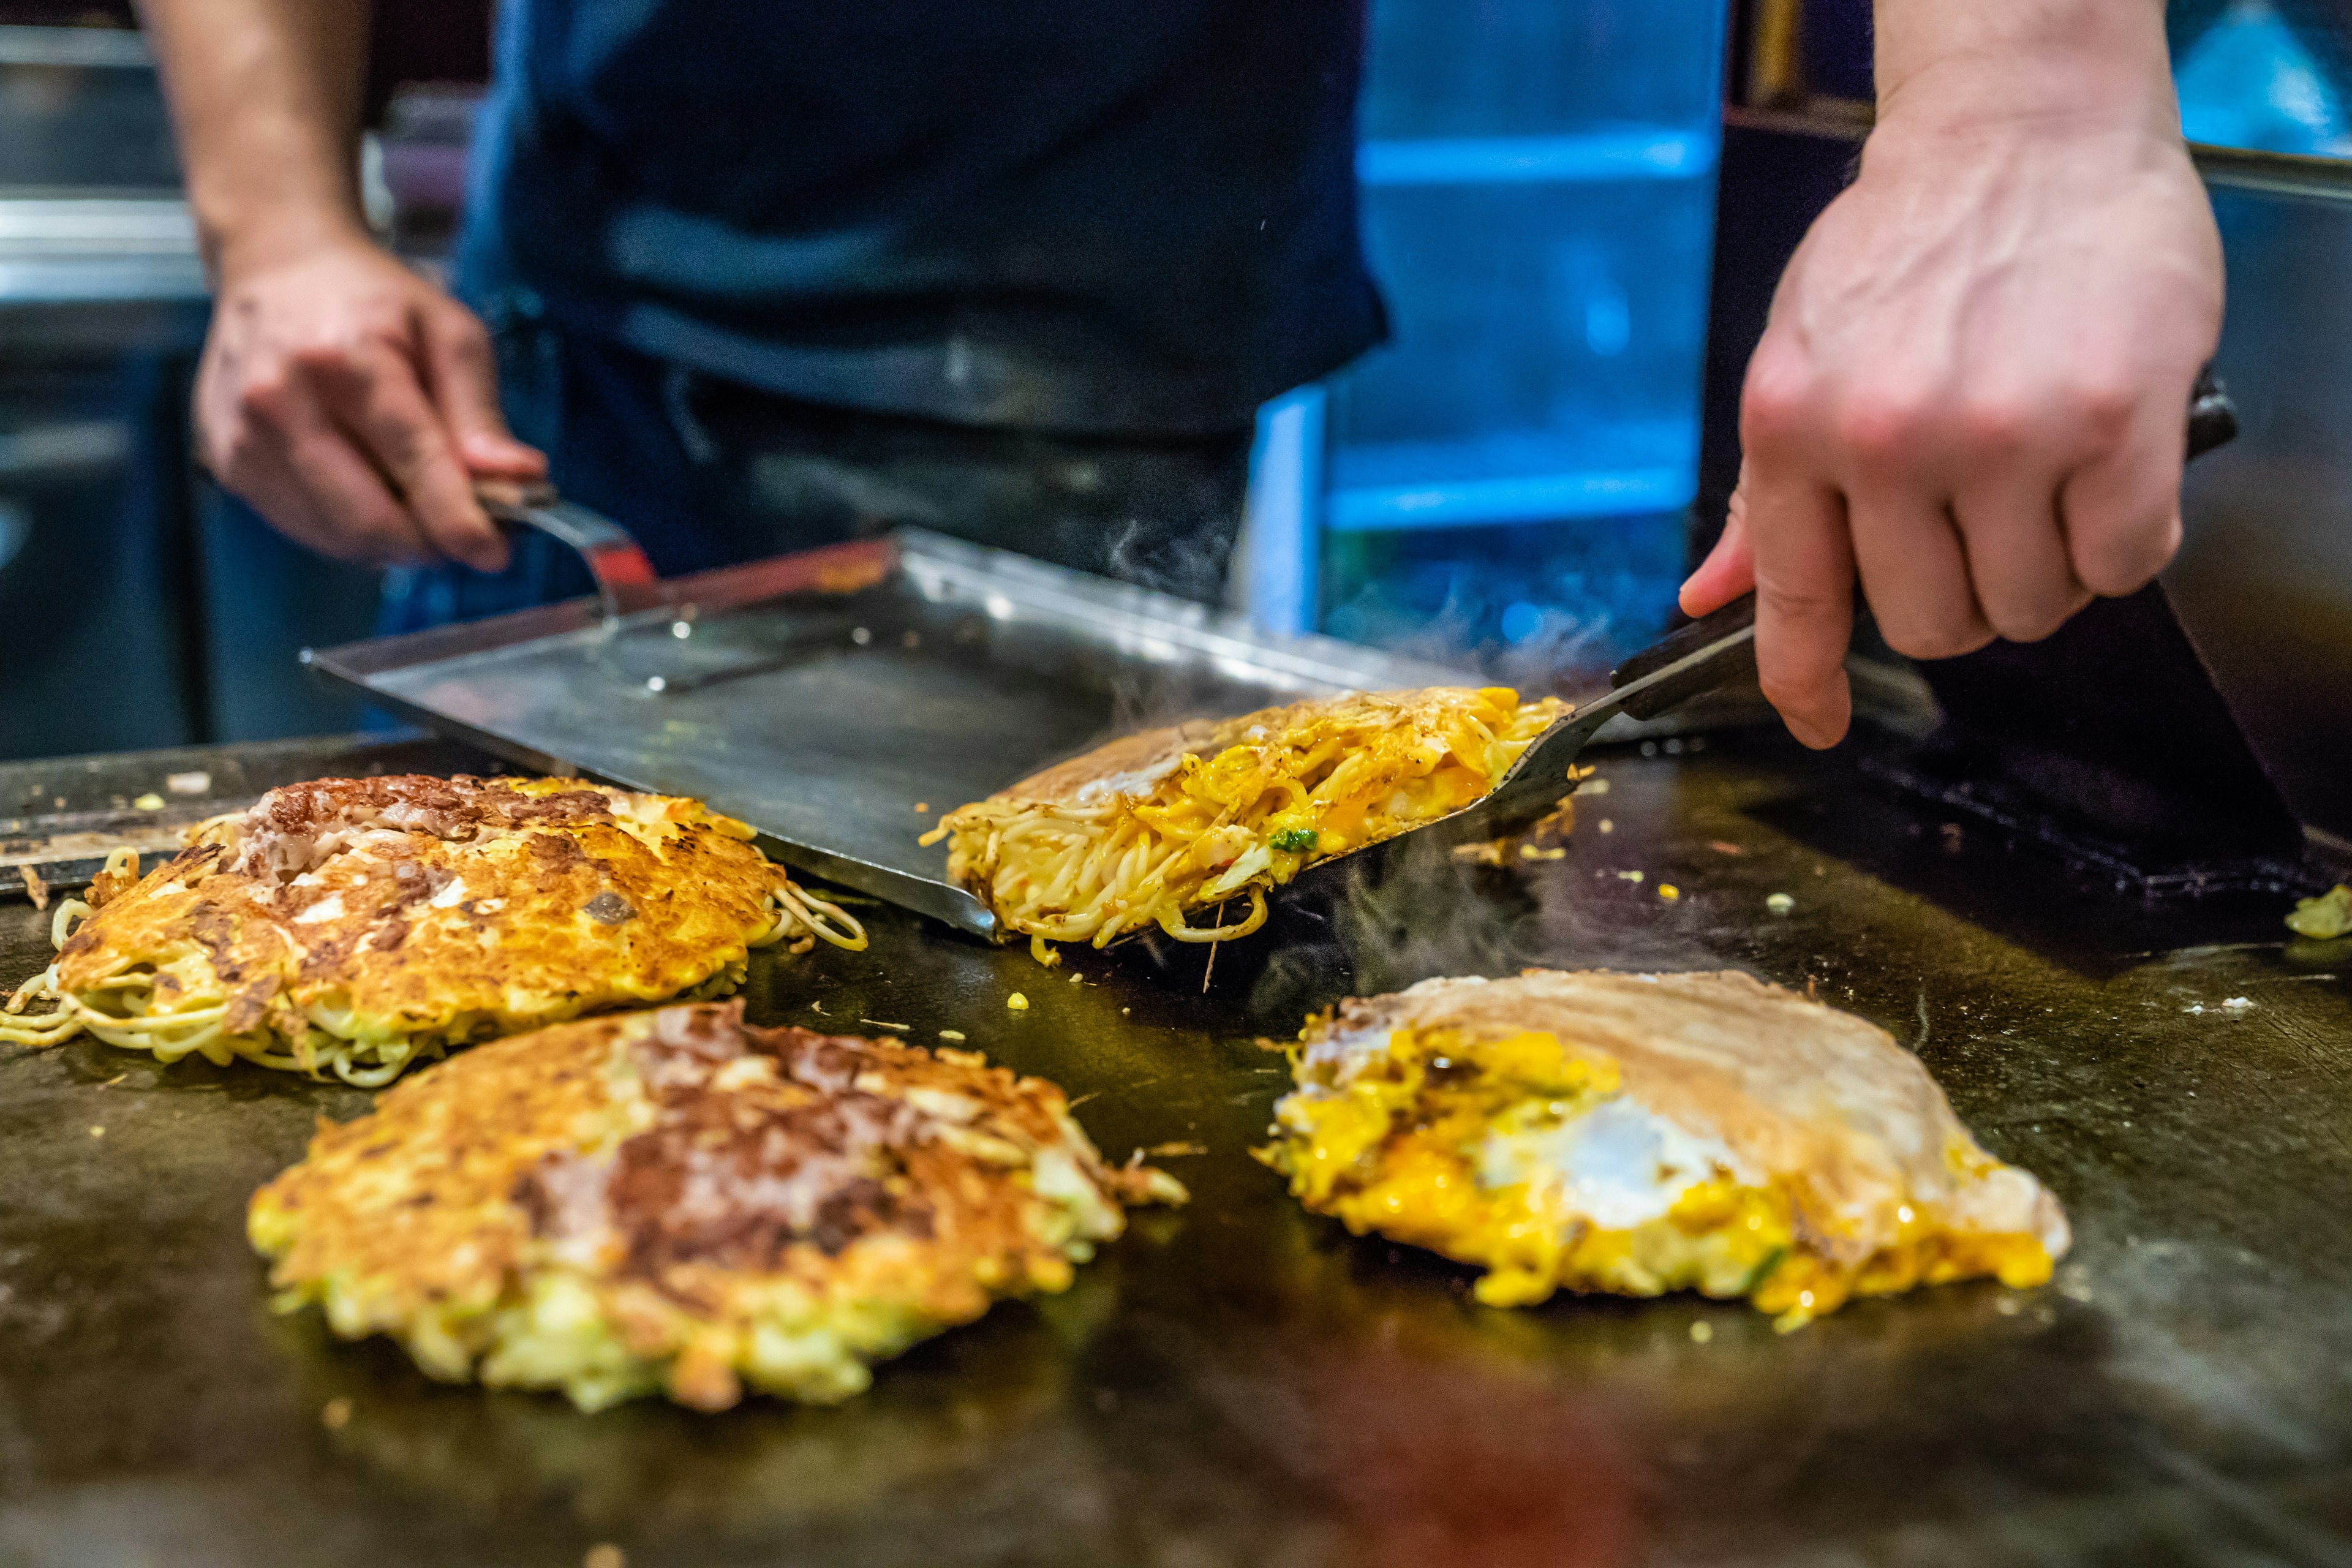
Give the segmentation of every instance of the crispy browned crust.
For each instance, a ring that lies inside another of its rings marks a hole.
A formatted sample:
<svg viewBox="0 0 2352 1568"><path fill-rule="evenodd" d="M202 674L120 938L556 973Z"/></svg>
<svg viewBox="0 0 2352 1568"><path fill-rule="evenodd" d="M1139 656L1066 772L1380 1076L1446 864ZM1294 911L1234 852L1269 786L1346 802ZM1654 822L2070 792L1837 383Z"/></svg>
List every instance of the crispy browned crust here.
<svg viewBox="0 0 2352 1568"><path fill-rule="evenodd" d="M486 1305L495 1300L530 1236L530 1216L509 1200L519 1174L552 1152L572 1147L580 1129L603 1125L613 1109L612 1077L624 1039L643 1026L633 1015L578 1022L490 1043L409 1078L380 1095L374 1111L341 1125L320 1118L305 1159L261 1189L253 1201L299 1216L299 1239L278 1259L272 1280L282 1287L342 1271L384 1284L371 1328L392 1329L427 1301Z"/></svg>
<svg viewBox="0 0 2352 1568"><path fill-rule="evenodd" d="M385 1093L372 1114L341 1126L322 1123L305 1160L261 1189L252 1202L256 1241L276 1256L272 1282L299 1297L323 1297L341 1333L394 1332L416 1346L420 1322L446 1320L467 1353L487 1345L492 1310L520 1299L532 1271L564 1268L587 1279L632 1354L663 1363L673 1396L709 1409L734 1403L745 1342L782 1287L803 1300L941 1327L977 1318L996 1296L1066 1285L1073 1245L1035 1177L1041 1154L1064 1160L1106 1206L1096 1239L1118 1233L1117 1204L1182 1195L1157 1171L1108 1168L1070 1119L1060 1089L960 1052L928 1052L896 1041L749 1027L732 1001L570 1024L490 1044L421 1073Z"/></svg>
<svg viewBox="0 0 2352 1568"><path fill-rule="evenodd" d="M523 784L524 781L409 778L324 781L272 793L245 820L231 819L130 889L102 888L102 901L59 952L56 989L79 994L132 964L193 965L158 977L159 1005L195 986L230 997L226 1031L301 1041L313 1007L330 1009L389 1036L455 1029L460 1036L507 1032L625 1002L668 999L737 963L776 922L770 897L783 879L734 825L681 799L656 825L615 820L617 792ZM314 847L319 833L357 813L372 836L352 847Z"/></svg>

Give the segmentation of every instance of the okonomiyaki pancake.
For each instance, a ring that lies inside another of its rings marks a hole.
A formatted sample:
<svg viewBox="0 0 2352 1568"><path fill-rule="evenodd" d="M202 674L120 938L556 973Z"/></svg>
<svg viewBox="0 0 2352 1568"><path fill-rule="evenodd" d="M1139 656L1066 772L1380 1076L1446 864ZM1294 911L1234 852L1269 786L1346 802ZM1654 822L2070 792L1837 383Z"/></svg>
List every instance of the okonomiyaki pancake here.
<svg viewBox="0 0 2352 1568"><path fill-rule="evenodd" d="M319 1131L305 1159L260 1190L248 1209L252 1242L270 1258L283 1310L316 1302L341 1336L394 1335L434 1377L562 1391L585 1410L656 1390L698 1409L723 1409L751 1388L807 1401L837 1402L868 1386L870 1364L984 1312L995 1298L1066 1289L1076 1265L1124 1229L1123 1203L1182 1200L1182 1187L1148 1166L1107 1167L1052 1084L986 1067L980 1056L789 1028L751 1028L731 1003L690 1005L560 1026L467 1051L388 1090L369 1116Z"/></svg>
<svg viewBox="0 0 2352 1568"><path fill-rule="evenodd" d="M406 777L321 780L271 791L248 810L203 824L181 855L141 879L136 857L121 850L83 901L58 909L58 958L0 1012L0 1039L47 1046L83 1033L172 1061L194 1053L225 1067L236 1058L373 1087L454 1047L620 1005L720 994L741 982L749 948L785 939L862 948L865 933L849 916L798 889L750 842L752 830L693 801L557 780ZM28 1016L24 1004L46 994L55 1010Z"/></svg>
<svg viewBox="0 0 2352 1568"><path fill-rule="evenodd" d="M922 842L950 841L950 874L986 900L1006 928L1030 935L1038 957L1052 963L1046 940L1106 943L1155 923L1179 941L1214 942L1251 934L1266 918L1265 892L1317 862L1376 843L1461 809L1489 794L1528 745L1570 709L1558 698L1522 702L1511 688L1431 688L1309 700L1218 721L1201 721L1122 738L950 814ZM1216 909L1246 897L1248 912L1232 924L1191 925L1187 912Z"/></svg>
<svg viewBox="0 0 2352 1568"><path fill-rule="evenodd" d="M1349 1001L1307 1027L1293 1059L1297 1089L1276 1105L1276 1143L1261 1152L1307 1207L1368 1231L1486 1268L1475 1294L1490 1306L1538 1303L1560 1288L1646 1297L1682 1289L1748 1300L1789 1329L1860 1296L1986 1275L2016 1288L2046 1282L2070 1236L2058 1203L2032 1175L1994 1160L1974 1142L1919 1060L1871 1024L1736 973L1656 974L1533 971L1510 980L1434 979L1393 994Z"/></svg>

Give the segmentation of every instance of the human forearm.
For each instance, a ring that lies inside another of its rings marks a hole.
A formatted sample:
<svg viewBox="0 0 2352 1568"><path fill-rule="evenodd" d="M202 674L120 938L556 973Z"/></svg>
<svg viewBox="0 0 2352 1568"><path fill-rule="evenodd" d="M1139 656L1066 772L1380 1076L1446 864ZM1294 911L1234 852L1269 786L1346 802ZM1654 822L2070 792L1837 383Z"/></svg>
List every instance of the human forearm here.
<svg viewBox="0 0 2352 1568"><path fill-rule="evenodd" d="M142 0L142 17L160 63L207 264L217 276L278 265L324 244L344 243L365 237L356 186L356 121L364 56L368 0Z"/></svg>
<svg viewBox="0 0 2352 1568"><path fill-rule="evenodd" d="M511 438L499 414L490 346L481 323L462 306L372 243L359 208L354 143L368 0L141 0L173 110L188 190L215 286L215 308L194 398L198 457L213 474L289 536L327 553L383 565L452 558L488 571L505 562L506 548L471 491L475 477L532 478L545 472L542 456Z"/></svg>
<svg viewBox="0 0 2352 1568"><path fill-rule="evenodd" d="M1761 684L1801 738L1824 745L1845 731L1849 706L1843 666L1857 579L1888 644L1915 658L1949 658L2000 636L2027 641L2047 635L2094 595L2133 592L2163 566L2178 545L2182 411L2199 364L2213 353L2221 312L2221 255L2210 208L2181 140L2158 0L1878 0L1878 115L1855 181L1818 220L1784 274L1743 389L1741 491L1721 543L1685 588L1684 607L1697 615L1755 585Z"/></svg>
<svg viewBox="0 0 2352 1568"><path fill-rule="evenodd" d="M2178 115L2171 82L2162 0L1876 0L1874 68L1880 115L1929 116L1954 132L2030 123L2100 123L2177 132Z"/></svg>

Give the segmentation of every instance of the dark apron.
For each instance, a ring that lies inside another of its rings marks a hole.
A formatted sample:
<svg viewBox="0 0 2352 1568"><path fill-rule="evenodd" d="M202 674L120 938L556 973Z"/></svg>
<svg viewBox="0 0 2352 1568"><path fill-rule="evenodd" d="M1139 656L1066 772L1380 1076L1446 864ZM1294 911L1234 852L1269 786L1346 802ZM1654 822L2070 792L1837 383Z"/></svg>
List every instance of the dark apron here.
<svg viewBox="0 0 2352 1568"><path fill-rule="evenodd" d="M1139 7L1082 0L881 0L852 7L824 0L506 0L460 258L459 287L500 332L510 416L521 436L549 448L559 485L640 532L665 572L718 563L911 521L1198 595L1213 594L1238 512L1245 444L1259 403L1341 364L1380 337L1383 320L1358 247L1352 153L1362 0L1162 0ZM528 560L493 584L450 571L397 576L394 624L420 626L572 584L561 562Z"/></svg>

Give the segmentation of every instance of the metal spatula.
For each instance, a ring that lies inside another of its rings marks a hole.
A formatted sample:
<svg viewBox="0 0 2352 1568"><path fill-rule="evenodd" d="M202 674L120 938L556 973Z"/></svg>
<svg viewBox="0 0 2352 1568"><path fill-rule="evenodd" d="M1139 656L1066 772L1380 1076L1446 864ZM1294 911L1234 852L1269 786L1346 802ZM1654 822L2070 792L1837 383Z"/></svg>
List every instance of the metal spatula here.
<svg viewBox="0 0 2352 1568"><path fill-rule="evenodd" d="M1530 745L1490 795L1463 810L1412 831L1441 831L1447 841L1466 842L1495 837L1524 826L1553 809L1573 785L1573 771L1580 754L1603 727L1622 714L1636 719L1653 718L1696 696L1753 676L1756 604L1752 593L1675 631L1611 671L1612 690L1580 706Z"/></svg>
<svg viewBox="0 0 2352 1568"><path fill-rule="evenodd" d="M1490 795L1459 812L1408 831L1440 834L1445 841L1469 842L1498 837L1528 824L1551 810L1573 785L1572 769L1584 748L1604 726L1622 713L1638 720L1654 718L1701 694L1751 678L1755 671L1755 598L1752 593L1675 630L1612 669L1609 693L1583 703L1532 743ZM2192 459L2234 438L2238 426L2234 407L2208 365L2195 383L2186 421L2186 456ZM1318 868L1349 857L1343 855L1315 863Z"/></svg>

